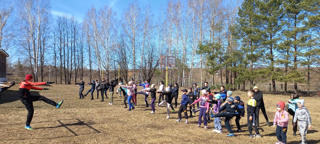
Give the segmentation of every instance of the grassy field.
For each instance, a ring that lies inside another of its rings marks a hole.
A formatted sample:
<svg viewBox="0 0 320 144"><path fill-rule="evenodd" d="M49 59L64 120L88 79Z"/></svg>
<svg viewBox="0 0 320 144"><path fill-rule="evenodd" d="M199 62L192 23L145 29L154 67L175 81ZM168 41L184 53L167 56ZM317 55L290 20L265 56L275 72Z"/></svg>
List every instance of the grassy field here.
<svg viewBox="0 0 320 144"><path fill-rule="evenodd" d="M198 115L189 119L190 124L178 123L175 121L178 117L178 113L173 113L170 119L166 119L166 108L162 107L156 108L156 114L150 114L152 108L146 108L144 102L144 96L138 95L138 105L135 110L129 112L124 107L123 102L123 98L116 95L113 106L108 105L109 101L108 99L104 102L100 102L100 99L90 100L90 95L84 99L78 99L78 87L73 85L52 85L49 91L40 91L40 94L57 102L63 99L65 104L59 109L40 101L34 103L35 112L31 125L34 129L32 132L24 129L27 111L18 98L17 94L18 86L12 87L11 90L2 93L2 97L0 103L0 144L9 143L210 143L234 143L238 144L249 143L258 143L269 144L277 142L275 134L275 128L266 126L265 120L262 114L260 116L261 126L260 131L263 137L250 139L247 131L246 122L246 118L241 119L241 123L243 132L235 133L236 137L231 138L227 138L227 129L223 127L223 134L218 134L211 131L214 127L213 120L208 123L209 129L197 128ZM319 97L305 97L306 102L306 106L309 110L312 118L313 126L312 130L309 130L307 137L308 143L320 143L319 131L320 113L317 109L320 99ZM280 101L287 101L290 97L278 95L264 95L266 107L270 121L273 121L274 114L276 110L275 104ZM292 125L290 123L287 134L288 139L288 143L299 143L300 136L292 136ZM233 96L238 95L246 102L247 98L244 92L236 91ZM236 130L234 119L233 118L232 123L233 130ZM88 90L89 86L86 86L86 90ZM289 116L291 121L293 117ZM149 103L151 101L149 96Z"/></svg>

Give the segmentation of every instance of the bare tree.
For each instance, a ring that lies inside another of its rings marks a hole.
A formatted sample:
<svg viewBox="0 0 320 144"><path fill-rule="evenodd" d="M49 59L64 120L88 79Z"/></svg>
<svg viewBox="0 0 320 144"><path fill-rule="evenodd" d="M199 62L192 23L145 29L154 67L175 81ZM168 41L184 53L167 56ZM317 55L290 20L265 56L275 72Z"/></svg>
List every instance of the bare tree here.
<svg viewBox="0 0 320 144"><path fill-rule="evenodd" d="M0 49L5 48L3 45L3 43L10 40L13 36L13 32L11 31L12 27L12 24L8 23L8 19L9 21L12 16L12 14L13 8L11 7L7 8L3 7L4 8L0 8Z"/></svg>
<svg viewBox="0 0 320 144"><path fill-rule="evenodd" d="M138 3L131 3L129 7L125 13L124 22L123 20L122 26L124 30L127 37L128 37L130 45L132 51L133 61L133 78L135 79L136 60L136 49L138 32L141 26L139 22L140 18L140 9L137 4Z"/></svg>
<svg viewBox="0 0 320 144"><path fill-rule="evenodd" d="M43 34L45 34L47 29L43 27L47 26L46 23L50 15L49 16L50 6L50 1L42 1L38 0L34 1L30 0L21 0L19 4L20 4L19 13L19 18L21 22L21 24L20 28L22 33L25 33L25 35L22 35L27 44L26 48L28 52L30 61L30 66L32 70L32 72L34 76L34 81L38 81L38 74L39 61L41 57L42 55L43 57L43 51L41 54L40 51L41 43Z"/></svg>

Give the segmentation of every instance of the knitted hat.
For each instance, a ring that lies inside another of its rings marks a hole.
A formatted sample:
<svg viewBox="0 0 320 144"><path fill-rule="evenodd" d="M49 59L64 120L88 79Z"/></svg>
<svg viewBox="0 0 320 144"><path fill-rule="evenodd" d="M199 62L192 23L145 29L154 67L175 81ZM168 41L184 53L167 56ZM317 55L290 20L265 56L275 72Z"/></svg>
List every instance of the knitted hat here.
<svg viewBox="0 0 320 144"><path fill-rule="evenodd" d="M180 90L183 92L187 92L187 89L182 89L184 90Z"/></svg>
<svg viewBox="0 0 320 144"><path fill-rule="evenodd" d="M303 107L304 105L304 99L300 99L300 101L299 99L297 103L300 103Z"/></svg>
<svg viewBox="0 0 320 144"><path fill-rule="evenodd" d="M234 98L232 97L230 97L226 100L229 102L233 102L234 100Z"/></svg>
<svg viewBox="0 0 320 144"><path fill-rule="evenodd" d="M148 88L149 86L149 84L146 84L145 87Z"/></svg>
<svg viewBox="0 0 320 144"><path fill-rule="evenodd" d="M33 77L31 74L27 74L25 77L25 80L29 81L34 78Z"/></svg>
<svg viewBox="0 0 320 144"><path fill-rule="evenodd" d="M220 94L216 94L213 96L217 99L221 99L221 95Z"/></svg>
<svg viewBox="0 0 320 144"><path fill-rule="evenodd" d="M235 96L235 98L234 99L238 101L240 101L241 100L239 96Z"/></svg>
<svg viewBox="0 0 320 144"><path fill-rule="evenodd" d="M134 83L131 81L129 81L128 85L132 85Z"/></svg>
<svg viewBox="0 0 320 144"><path fill-rule="evenodd" d="M253 90L258 89L258 87L256 86L254 86Z"/></svg>
<svg viewBox="0 0 320 144"><path fill-rule="evenodd" d="M165 91L169 92L170 91L170 87L166 87L165 90Z"/></svg>
<svg viewBox="0 0 320 144"><path fill-rule="evenodd" d="M227 91L227 95L231 96L233 92L231 91Z"/></svg>
<svg viewBox="0 0 320 144"><path fill-rule="evenodd" d="M202 90L201 92L203 95L207 94L207 91L206 90Z"/></svg>
<svg viewBox="0 0 320 144"><path fill-rule="evenodd" d="M282 109L282 111L285 107L285 102L281 101L277 104L277 107Z"/></svg>

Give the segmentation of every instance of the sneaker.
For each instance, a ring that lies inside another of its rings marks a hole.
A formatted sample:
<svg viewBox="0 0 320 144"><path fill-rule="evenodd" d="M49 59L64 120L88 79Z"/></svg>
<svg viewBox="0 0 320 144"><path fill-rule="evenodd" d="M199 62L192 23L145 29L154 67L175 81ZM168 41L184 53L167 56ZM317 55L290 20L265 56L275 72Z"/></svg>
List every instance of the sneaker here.
<svg viewBox="0 0 320 144"><path fill-rule="evenodd" d="M269 126L271 126L268 120L267 122L267 126L271 127Z"/></svg>
<svg viewBox="0 0 320 144"><path fill-rule="evenodd" d="M113 105L113 103L110 103L110 105Z"/></svg>
<svg viewBox="0 0 320 144"><path fill-rule="evenodd" d="M63 100L61 101L58 103L57 102L56 108L60 108L63 103Z"/></svg>
<svg viewBox="0 0 320 144"><path fill-rule="evenodd" d="M154 114L156 112L152 111L151 114Z"/></svg>
<svg viewBox="0 0 320 144"><path fill-rule="evenodd" d="M259 138L262 137L260 134L256 134L255 137Z"/></svg>
<svg viewBox="0 0 320 144"><path fill-rule="evenodd" d="M134 110L136 108L134 107L131 109Z"/></svg>
<svg viewBox="0 0 320 144"><path fill-rule="evenodd" d="M131 109L128 109L128 111L131 111Z"/></svg>
<svg viewBox="0 0 320 144"><path fill-rule="evenodd" d="M251 140L253 137L252 133L249 137Z"/></svg>
<svg viewBox="0 0 320 144"><path fill-rule="evenodd" d="M188 124L188 120L187 121L186 119L185 124Z"/></svg>
<svg viewBox="0 0 320 144"><path fill-rule="evenodd" d="M282 144L282 142L278 141L274 144Z"/></svg>
<svg viewBox="0 0 320 144"><path fill-rule="evenodd" d="M222 131L221 130L217 130L217 133L222 133Z"/></svg>
<svg viewBox="0 0 320 144"><path fill-rule="evenodd" d="M208 129L207 126L204 126L204 129Z"/></svg>
<svg viewBox="0 0 320 144"><path fill-rule="evenodd" d="M169 116L165 117L168 119L171 117Z"/></svg>
<svg viewBox="0 0 320 144"><path fill-rule="evenodd" d="M296 132L293 132L293 136L296 136Z"/></svg>
<svg viewBox="0 0 320 144"><path fill-rule="evenodd" d="M217 132L218 130L217 129L213 129L212 132Z"/></svg>
<svg viewBox="0 0 320 144"><path fill-rule="evenodd" d="M176 120L176 122L181 122L181 119L177 119L179 120Z"/></svg>
<svg viewBox="0 0 320 144"><path fill-rule="evenodd" d="M32 126L25 126L25 129L30 130L34 130L30 127Z"/></svg>
<svg viewBox="0 0 320 144"><path fill-rule="evenodd" d="M231 133L227 135L227 137L231 137L235 136L234 133Z"/></svg>
<svg viewBox="0 0 320 144"><path fill-rule="evenodd" d="M200 127L200 125L197 125L197 127Z"/></svg>
<svg viewBox="0 0 320 144"><path fill-rule="evenodd" d="M95 100L93 98L90 100Z"/></svg>

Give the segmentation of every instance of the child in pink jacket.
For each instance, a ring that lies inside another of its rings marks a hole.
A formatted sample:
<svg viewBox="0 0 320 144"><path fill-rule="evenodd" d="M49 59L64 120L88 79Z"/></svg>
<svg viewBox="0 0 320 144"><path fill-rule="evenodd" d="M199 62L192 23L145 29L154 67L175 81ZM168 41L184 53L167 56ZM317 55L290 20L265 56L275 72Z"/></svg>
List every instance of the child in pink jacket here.
<svg viewBox="0 0 320 144"><path fill-rule="evenodd" d="M285 144L287 140L287 135L286 137L288 123L289 119L289 114L288 112L284 110L285 106L285 102L281 101L276 105L277 107L277 112L275 114L273 126L274 128L276 125L276 135L278 140L279 141L275 143L278 144Z"/></svg>
<svg viewBox="0 0 320 144"><path fill-rule="evenodd" d="M202 116L204 120L204 129L207 129L207 116L209 109L209 103L207 101L208 99L206 90L202 90L201 93L202 91L202 96L195 101L189 106L191 106L196 103L200 102L200 111L198 123L198 127L200 127L202 122L202 118L201 120Z"/></svg>

